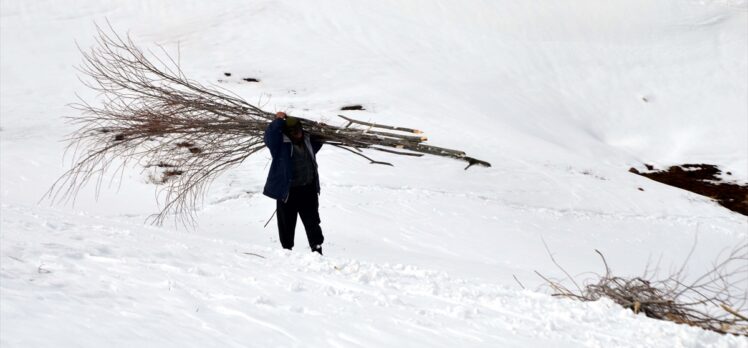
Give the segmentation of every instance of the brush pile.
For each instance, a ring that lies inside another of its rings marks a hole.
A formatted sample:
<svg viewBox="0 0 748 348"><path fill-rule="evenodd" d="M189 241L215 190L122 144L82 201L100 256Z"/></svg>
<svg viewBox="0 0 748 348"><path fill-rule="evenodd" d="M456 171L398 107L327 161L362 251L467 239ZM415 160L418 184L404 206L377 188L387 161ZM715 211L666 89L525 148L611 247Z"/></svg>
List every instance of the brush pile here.
<svg viewBox="0 0 748 348"><path fill-rule="evenodd" d="M569 288L536 272L553 290L555 296L584 301L596 301L602 298L608 298L624 308L629 309L638 314L641 313L651 318L689 325L724 334L748 336L748 317L742 313L748 305L748 290L746 286L748 279L748 244L743 244L735 247L716 261L708 271L692 280L686 280L685 265L678 271L663 279L653 279L656 275L649 276L647 271L643 277L622 277L613 275L602 253L596 250L602 259L605 266L605 274L581 286L562 268L553 260L575 286L575 291Z"/></svg>
<svg viewBox="0 0 748 348"><path fill-rule="evenodd" d="M103 102L95 105L82 100L74 106L81 114L69 119L78 128L69 139L69 149L74 151L74 165L53 185L49 193L52 198L65 200L74 198L80 188L93 179L97 182L97 190L109 169L116 169L113 175L131 166L161 171L152 181L161 184L164 204L160 213L152 217L154 223L161 224L168 215L191 223L195 208L210 183L216 176L264 148L263 136L267 125L274 119L274 115L248 103L230 92L205 86L186 77L178 63L167 54L165 59L149 58L130 39L98 28L97 46L84 53L84 62L80 69L88 78L83 84L99 93ZM467 168L476 165L489 167L489 163L468 156L463 152L424 144L426 138L418 130L359 121L341 115L346 125L336 126L301 118L306 132L326 143L352 152L376 164L392 164L373 160L362 153L363 148L408 156L420 156L427 154L452 158L467 162Z"/></svg>

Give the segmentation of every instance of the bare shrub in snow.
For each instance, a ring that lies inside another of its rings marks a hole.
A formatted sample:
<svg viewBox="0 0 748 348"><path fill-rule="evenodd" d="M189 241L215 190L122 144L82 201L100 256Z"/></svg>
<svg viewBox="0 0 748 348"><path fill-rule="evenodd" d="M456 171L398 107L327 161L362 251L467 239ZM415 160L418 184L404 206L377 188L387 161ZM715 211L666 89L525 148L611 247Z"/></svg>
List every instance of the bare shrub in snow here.
<svg viewBox="0 0 748 348"><path fill-rule="evenodd" d="M685 264L677 271L662 279L648 271L641 277L620 277L613 274L603 254L597 250L605 267L605 273L589 280L580 286L552 257L553 261L569 278L574 285L574 289L564 286L561 281L550 279L536 272L553 289L553 296L568 298L584 301L595 301L605 297L624 307L652 318L690 325L721 333L748 336L748 317L742 314L748 301L748 244L743 244L720 256L707 272L695 278L686 277Z"/></svg>

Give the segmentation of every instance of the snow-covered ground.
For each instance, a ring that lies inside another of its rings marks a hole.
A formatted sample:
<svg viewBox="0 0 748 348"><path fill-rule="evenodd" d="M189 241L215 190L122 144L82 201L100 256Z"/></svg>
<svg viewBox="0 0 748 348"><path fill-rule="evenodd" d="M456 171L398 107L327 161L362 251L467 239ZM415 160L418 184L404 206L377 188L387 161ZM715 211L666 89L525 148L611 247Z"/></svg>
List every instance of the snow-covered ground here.
<svg viewBox="0 0 748 348"><path fill-rule="evenodd" d="M748 183L748 5L744 0L472 1L442 0L316 1L0 1L0 347L411 346L567 346L748 347L748 340L637 316L606 301L581 303L555 299L536 289L542 283L533 270L561 278L542 242L572 274L603 270L594 248L603 252L618 275L639 275L648 264L659 263L663 272L682 265L696 239L696 249L688 264L691 275L705 270L721 251L748 240L748 219L702 197L628 173L631 166L710 162L733 174L725 178ZM279 249L274 222L263 229L275 203L261 194L270 155L264 152L223 176L212 186L194 230L144 225L142 220L157 210L152 187L137 168L107 184L96 201L92 189L81 192L75 206L51 206L40 198L70 163L63 159L64 136L73 129L62 118L76 113L65 104L75 101L75 92L88 101L96 97L79 83L75 67L81 60L76 45L91 47L97 23L107 22L147 49L177 51L185 72L193 79L227 88L264 108L334 122L341 106L360 102L367 110L345 113L360 119L424 129L434 145L461 149L494 165L465 171L461 162L431 157L413 159L373 153L396 167L376 167L339 149L323 148L318 157L322 183L321 212L326 240L324 258L308 252L302 228L297 229L297 246L291 253ZM243 83L242 77L260 78L260 83ZM522 291L513 274L529 289Z"/></svg>

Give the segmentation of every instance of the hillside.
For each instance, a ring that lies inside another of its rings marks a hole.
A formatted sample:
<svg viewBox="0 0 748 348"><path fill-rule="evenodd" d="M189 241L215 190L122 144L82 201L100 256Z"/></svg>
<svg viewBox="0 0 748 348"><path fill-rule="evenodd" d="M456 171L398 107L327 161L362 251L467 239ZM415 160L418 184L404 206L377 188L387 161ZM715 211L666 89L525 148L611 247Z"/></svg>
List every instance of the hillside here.
<svg viewBox="0 0 748 348"><path fill-rule="evenodd" d="M721 252L748 239L748 219L703 197L627 172L648 162L662 168L683 163L709 163L733 174L725 180L748 183L748 4L744 1L564 1L560 2L462 1L198 1L1 1L0 17L0 343L3 347L186 346L568 346L623 346L748 347L748 340L636 316L607 301L585 304L551 298L533 270L561 278L542 243L575 276L604 270L594 249L602 251L617 274L636 275L657 262L664 274L688 261L689 275L702 273ZM198 228L144 225L143 220L157 210L153 184L135 167L105 183L98 197L92 186L80 193L75 205L52 205L41 197L70 164L63 138L74 129L63 118L76 115L68 103L97 98L78 81L79 50L93 46L95 23L109 23L120 33L128 32L137 44L158 54L159 45L177 57L190 78L224 88L266 109L334 123L340 114L381 123L415 127L426 131L432 144L459 149L494 165L465 171L461 162L431 156L416 159L373 153L395 167L374 166L342 150L325 146L318 155L321 181L320 212L326 240L324 258L309 254L301 225L297 229L297 247L291 252L281 251L274 222L263 228L276 205L262 193L270 155L262 152L216 180L198 214ZM349 104L363 104L365 111L339 111ZM522 290L512 277L519 278L529 290Z"/></svg>

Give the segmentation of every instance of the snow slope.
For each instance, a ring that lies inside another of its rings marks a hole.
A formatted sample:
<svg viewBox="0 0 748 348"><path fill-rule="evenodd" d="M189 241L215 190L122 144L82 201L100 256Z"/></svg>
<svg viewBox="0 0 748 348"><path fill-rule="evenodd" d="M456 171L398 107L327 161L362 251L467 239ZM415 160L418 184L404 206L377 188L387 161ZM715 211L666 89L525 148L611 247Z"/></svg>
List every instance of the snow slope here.
<svg viewBox="0 0 748 348"><path fill-rule="evenodd" d="M540 292L519 289L512 274L533 290L541 283L532 270L560 277L543 247L544 239L555 256L572 274L602 270L593 249L601 250L618 274L635 275L658 260L663 272L682 265L696 239L696 248L688 263L691 274L702 272L721 251L748 239L748 220L701 197L627 173L629 167L651 162L659 166L689 162L713 163L734 174L726 178L748 183L748 6L745 1L417 1L82 1L68 2L0 1L0 345L5 346L422 346L748 346L748 341L636 316L605 302L585 304L556 300ZM49 186L67 167L61 140L71 129L63 120L76 93L89 100L96 97L79 84L74 66L81 61L76 45L91 46L96 23L109 22L145 48L177 51L187 76L231 90L267 108L334 122L341 106L360 102L368 110L345 113L356 118L423 129L435 145L457 148L494 164L492 168L463 171L459 162L436 158L409 159L376 154L396 167L373 167L346 152L325 148L320 152L321 204L326 257L308 254L301 229L293 253L279 250L274 223L262 228L275 204L261 195L269 154L263 153L218 179L199 214L199 227L195 231L142 225L145 217L157 210L152 189L139 170L130 170L104 187L97 202L93 190L83 191L74 207L36 204ZM259 84L242 83L241 77L260 78Z"/></svg>

